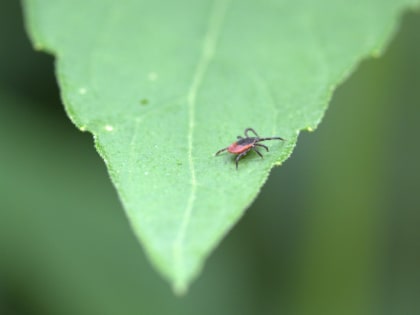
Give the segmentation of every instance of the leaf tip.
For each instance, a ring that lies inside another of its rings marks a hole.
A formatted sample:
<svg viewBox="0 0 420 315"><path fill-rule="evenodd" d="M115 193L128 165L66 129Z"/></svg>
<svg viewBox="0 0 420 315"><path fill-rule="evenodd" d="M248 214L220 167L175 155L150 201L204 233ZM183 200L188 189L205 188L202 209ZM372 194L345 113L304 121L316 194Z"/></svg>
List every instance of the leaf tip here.
<svg viewBox="0 0 420 315"><path fill-rule="evenodd" d="M182 280L179 280L175 281L172 288L175 295L176 295L179 297L185 296L188 290L187 284Z"/></svg>

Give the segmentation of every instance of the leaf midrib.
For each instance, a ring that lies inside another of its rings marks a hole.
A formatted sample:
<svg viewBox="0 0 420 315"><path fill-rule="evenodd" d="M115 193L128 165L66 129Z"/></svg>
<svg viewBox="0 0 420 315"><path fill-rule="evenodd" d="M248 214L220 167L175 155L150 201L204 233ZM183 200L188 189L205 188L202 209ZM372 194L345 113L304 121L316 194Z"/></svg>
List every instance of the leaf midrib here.
<svg viewBox="0 0 420 315"><path fill-rule="evenodd" d="M195 110L197 94L201 86L210 64L213 58L219 36L221 32L224 19L231 0L215 0L212 5L209 16L203 43L201 54L194 72L192 82L188 90L187 98L188 112L188 162L190 174L190 179L191 189L178 233L173 243L172 249L174 265L178 279L175 283L175 291L179 293L184 292L186 288L185 279L183 278L184 260L183 249L184 251L184 241L186 233L193 211L193 207L196 197L197 182L193 157L193 136L195 125Z"/></svg>

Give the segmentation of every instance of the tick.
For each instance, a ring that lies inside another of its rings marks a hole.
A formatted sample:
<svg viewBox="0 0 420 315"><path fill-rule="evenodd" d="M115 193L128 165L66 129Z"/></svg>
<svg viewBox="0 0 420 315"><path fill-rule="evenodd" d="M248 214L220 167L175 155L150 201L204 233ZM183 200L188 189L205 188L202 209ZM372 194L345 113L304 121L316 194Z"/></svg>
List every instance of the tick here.
<svg viewBox="0 0 420 315"><path fill-rule="evenodd" d="M252 128L246 128L244 131L245 138L241 136L237 136L238 140L229 146L218 151L217 151L215 155L219 155L222 152L227 151L233 154L236 154L237 156L235 160L236 164L236 169L238 169L238 164L239 160L252 150L258 154L263 159L263 155L258 151L257 147L261 147L269 151L268 147L264 145L259 143L260 142L268 140L286 140L280 137L270 137L260 138L256 131ZM249 132L252 132L255 136L251 137L249 136Z"/></svg>

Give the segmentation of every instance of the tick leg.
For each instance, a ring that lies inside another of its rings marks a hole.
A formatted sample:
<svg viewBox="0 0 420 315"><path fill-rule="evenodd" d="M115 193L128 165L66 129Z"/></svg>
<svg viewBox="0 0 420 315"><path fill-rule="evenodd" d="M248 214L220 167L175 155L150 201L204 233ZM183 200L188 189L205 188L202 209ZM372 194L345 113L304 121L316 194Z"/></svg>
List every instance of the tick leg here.
<svg viewBox="0 0 420 315"><path fill-rule="evenodd" d="M268 151L267 152L269 151L268 147L262 144L256 143L255 146L259 146L264 148Z"/></svg>
<svg viewBox="0 0 420 315"><path fill-rule="evenodd" d="M237 136L237 139L241 140L244 139L242 136Z"/></svg>
<svg viewBox="0 0 420 315"><path fill-rule="evenodd" d="M263 155L254 147L251 149L256 152L262 159L263 157Z"/></svg>
<svg viewBox="0 0 420 315"><path fill-rule="evenodd" d="M268 137L266 138L259 138L258 142L259 141L274 140L284 140L282 141L286 140L280 137Z"/></svg>
<svg viewBox="0 0 420 315"><path fill-rule="evenodd" d="M238 169L238 163L240 159L248 153L251 149L251 148L241 153L237 156L235 160L236 164L236 169Z"/></svg>
<svg viewBox="0 0 420 315"><path fill-rule="evenodd" d="M256 137L259 138L259 136L253 128L246 128L244 132L245 135L248 139L249 137L248 132L250 131L255 134Z"/></svg>
<svg viewBox="0 0 420 315"><path fill-rule="evenodd" d="M227 147L225 148L224 148L216 152L215 155L217 155L224 151L225 151L229 148Z"/></svg>

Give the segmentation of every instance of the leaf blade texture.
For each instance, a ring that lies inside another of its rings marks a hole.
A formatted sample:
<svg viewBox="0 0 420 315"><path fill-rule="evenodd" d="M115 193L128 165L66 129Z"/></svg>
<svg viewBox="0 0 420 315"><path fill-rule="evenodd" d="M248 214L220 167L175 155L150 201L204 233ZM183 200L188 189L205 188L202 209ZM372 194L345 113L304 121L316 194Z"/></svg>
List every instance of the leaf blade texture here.
<svg viewBox="0 0 420 315"><path fill-rule="evenodd" d="M419 3L414 1L356 1L350 5L340 1L239 1L227 0L205 1L66 1L26 0L24 5L28 29L35 47L53 53L57 59L57 74L66 111L77 127L93 134L97 149L103 158L135 232L155 266L173 285L176 292L184 292L202 267L204 260L241 216L257 195L273 166L279 165L292 153L300 130L314 130L321 120L335 86L344 80L363 57L380 54L396 27L398 16L403 8ZM263 159L252 153L241 161L237 172L230 154L214 157L214 153L234 141L246 127L253 127L263 136L280 136L288 140L283 143L272 141Z"/></svg>

